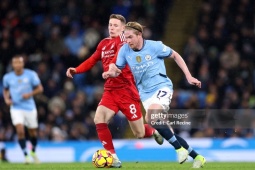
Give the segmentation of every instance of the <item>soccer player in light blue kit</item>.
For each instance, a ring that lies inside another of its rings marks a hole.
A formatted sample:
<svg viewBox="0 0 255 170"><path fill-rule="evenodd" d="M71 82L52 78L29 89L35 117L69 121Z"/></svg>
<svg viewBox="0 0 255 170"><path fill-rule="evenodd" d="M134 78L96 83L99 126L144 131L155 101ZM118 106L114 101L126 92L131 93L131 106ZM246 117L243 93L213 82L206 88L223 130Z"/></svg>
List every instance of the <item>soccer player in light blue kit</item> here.
<svg viewBox="0 0 255 170"><path fill-rule="evenodd" d="M30 160L26 150L26 145L25 132L24 125L28 128L29 135L32 146L31 156L33 157L35 163L39 163L39 160L37 156L35 151L37 143L37 130L38 126L37 117L37 111L35 103L33 96L43 92L43 88L36 72L24 68L24 60L22 56L17 55L12 58L12 63L13 71L5 74L3 78L3 85L4 89L3 90L4 100L7 105L10 106L10 110L12 122L16 129L19 144L25 156L25 163L30 163Z"/></svg>
<svg viewBox="0 0 255 170"><path fill-rule="evenodd" d="M201 88L201 82L191 75L184 61L180 55L169 47L165 45L160 41L145 40L142 36L143 30L143 26L136 22L127 22L125 29L125 35L127 43L119 50L117 58L116 64L110 64L109 70L103 74L103 78L115 77L121 74L121 70L127 63L129 66L134 76L141 100L146 111L145 119L148 123L151 114L156 113L168 112L173 92L173 85L170 79L167 77L164 62L164 58L173 58L182 70L184 73L189 83L198 87ZM162 127L154 126L163 137L176 149L179 163L181 164L187 160L188 154L194 159L193 168L200 168L204 166L206 160L203 156L198 154L189 146L185 140L173 132L172 128L169 128L168 125L159 125Z"/></svg>

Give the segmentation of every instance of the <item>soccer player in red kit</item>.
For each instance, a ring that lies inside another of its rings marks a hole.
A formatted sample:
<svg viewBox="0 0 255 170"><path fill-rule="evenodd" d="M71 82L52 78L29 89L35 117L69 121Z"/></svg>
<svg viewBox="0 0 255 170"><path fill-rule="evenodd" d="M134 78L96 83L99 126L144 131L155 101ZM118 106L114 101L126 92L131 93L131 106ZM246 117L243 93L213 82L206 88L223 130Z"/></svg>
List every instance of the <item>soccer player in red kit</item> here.
<svg viewBox="0 0 255 170"><path fill-rule="evenodd" d="M122 71L121 75L116 78L107 79L104 85L104 92L101 100L97 108L94 120L98 136L103 145L105 149L111 152L114 158L113 167L121 167L121 163L116 155L112 140L112 136L108 126L110 120L119 110L125 115L129 122L132 131L137 138L142 138L154 136L155 140L160 144L163 144L163 139L157 131L147 124L144 124L143 121L142 113L140 109L140 101L138 92L135 85L134 79L131 72L129 67L127 65ZM72 67L67 69L66 75L71 78L73 78L73 75L83 73L91 69L97 62L101 60L103 65L103 70L107 71L110 63L111 63L118 50L125 42L125 38L123 34L126 22L125 18L121 15L116 14L112 14L109 19L109 23L108 27L109 33L109 37L102 40L98 45L96 50L89 59L86 60L77 67L75 68Z"/></svg>

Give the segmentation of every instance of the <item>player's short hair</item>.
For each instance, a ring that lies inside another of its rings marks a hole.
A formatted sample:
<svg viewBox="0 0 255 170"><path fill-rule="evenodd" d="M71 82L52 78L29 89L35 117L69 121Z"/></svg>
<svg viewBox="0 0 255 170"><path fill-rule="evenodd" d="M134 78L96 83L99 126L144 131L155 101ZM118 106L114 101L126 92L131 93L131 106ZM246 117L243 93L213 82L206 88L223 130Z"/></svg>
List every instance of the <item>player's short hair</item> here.
<svg viewBox="0 0 255 170"><path fill-rule="evenodd" d="M129 22L125 25L125 29L132 29L138 32L135 33L138 34L139 32L142 33L143 33L143 28L146 26L142 26L140 23L136 22Z"/></svg>
<svg viewBox="0 0 255 170"><path fill-rule="evenodd" d="M12 58L12 59L19 58L23 58L24 60L24 57L22 55L18 54L16 56L15 54Z"/></svg>
<svg viewBox="0 0 255 170"><path fill-rule="evenodd" d="M122 24L126 24L126 21L125 17L121 16L123 15L117 14L111 14L109 18L110 19L116 19L120 20Z"/></svg>

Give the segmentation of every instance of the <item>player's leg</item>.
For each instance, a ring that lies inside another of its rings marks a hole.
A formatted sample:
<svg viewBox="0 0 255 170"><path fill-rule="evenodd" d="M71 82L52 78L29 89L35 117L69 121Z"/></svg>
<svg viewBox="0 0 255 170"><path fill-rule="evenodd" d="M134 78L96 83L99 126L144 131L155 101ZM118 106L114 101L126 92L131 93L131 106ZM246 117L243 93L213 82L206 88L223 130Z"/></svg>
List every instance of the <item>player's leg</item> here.
<svg viewBox="0 0 255 170"><path fill-rule="evenodd" d="M38 127L37 114L37 110L31 110L33 111L26 112L25 115L25 125L27 126L28 130L29 138L32 145L32 149L30 153L30 154L32 157L35 163L40 163L39 159L36 153L37 142L38 138Z"/></svg>
<svg viewBox="0 0 255 170"><path fill-rule="evenodd" d="M18 142L19 144L25 157L25 163L30 163L29 157L27 153L26 146L25 132L24 123L25 119L24 116L24 112L21 110L10 110L11 115L11 119L14 126L15 126L16 134L17 132Z"/></svg>
<svg viewBox="0 0 255 170"><path fill-rule="evenodd" d="M28 129L29 134L30 138L30 141L32 145L32 149L30 153L35 163L40 163L39 159L36 153L37 139L37 128L31 128L33 129Z"/></svg>
<svg viewBox="0 0 255 170"><path fill-rule="evenodd" d="M158 144L163 144L163 138L154 128L147 124L144 124L143 117L140 107L140 101L133 100L132 98L128 96L130 94L128 94L122 98L125 98L125 100L122 99L119 103L119 107L122 112L126 117L127 118L132 131L135 137L140 138L138 139L151 137L153 136Z"/></svg>
<svg viewBox="0 0 255 170"><path fill-rule="evenodd" d="M190 147L186 141L187 140L185 140L181 137L180 136L175 134L176 137L180 144L187 150L188 150L189 154L189 156L191 156L194 160L193 164L193 168L198 168L203 167L206 161L206 160L203 156L199 154L191 147Z"/></svg>
<svg viewBox="0 0 255 170"><path fill-rule="evenodd" d="M96 113L94 119L94 124L95 122L97 132L99 139L106 150L110 151L113 154L115 154L115 150L113 145L111 132L110 131L108 127L108 124L110 120L115 114L116 113L112 110L102 105L99 105L97 108Z"/></svg>
<svg viewBox="0 0 255 170"><path fill-rule="evenodd" d="M162 136L174 147L177 153L178 157L178 161L180 164L184 163L187 159L188 155L188 151L181 146L181 145L177 139L175 135L170 129L167 125L162 124L160 125L155 125L153 126L161 135ZM158 104L151 104L146 114L146 121L149 121L148 117L150 117L152 113L153 114L155 115L156 114L163 113L164 110L162 106ZM162 121L164 121L163 119Z"/></svg>
<svg viewBox="0 0 255 170"><path fill-rule="evenodd" d="M121 163L119 159L116 154L112 139L112 135L108 127L108 124L111 118L118 112L118 108L114 101L114 97L109 91L105 91L100 102L95 114L94 123L95 123L98 136L98 137L101 142L103 146L106 150L110 151L114 158L113 167L121 167Z"/></svg>
<svg viewBox="0 0 255 170"><path fill-rule="evenodd" d="M120 168L121 166L121 162L118 157L115 151L115 150L112 139L112 135L109 129L108 124L110 120L115 114L116 113L112 110L102 105L99 105L97 109L94 120L96 127L97 132L99 140L100 140L103 146L106 150L110 151L114 158L114 160L112 166L113 167Z"/></svg>
<svg viewBox="0 0 255 170"><path fill-rule="evenodd" d="M132 131L134 135L135 136L140 139L143 138L148 138L153 136L156 142L160 145L162 145L164 140L164 138L159 134L157 130L153 128L148 124L144 124L143 122L143 118L140 118L140 119L133 121L129 121L129 124Z"/></svg>
<svg viewBox="0 0 255 170"><path fill-rule="evenodd" d="M151 118L156 117L153 115L161 115L167 111L168 111L172 96L172 91L167 88L163 88L159 90L154 94L150 98L143 102L143 105L146 111L145 120L153 126L161 135L164 138L174 147L177 152L178 158L178 160L180 164L184 163L187 159L188 155L188 151L184 148L181 145L177 139L174 133L168 126L169 125L162 123L165 121L164 118L158 117L152 120ZM159 122L159 124L152 123L152 121L157 122Z"/></svg>
<svg viewBox="0 0 255 170"><path fill-rule="evenodd" d="M8 162L8 159L6 157L6 149L5 148L1 148L0 151L0 163L3 162ZM1 141L0 143L1 145Z"/></svg>
<svg viewBox="0 0 255 170"><path fill-rule="evenodd" d="M128 121L131 129L135 137L139 139L144 138L146 133L145 132L145 127L143 126L144 122L143 124L143 119L142 117L137 120L132 121ZM152 136L153 132L154 131L149 130L148 132L148 136Z"/></svg>
<svg viewBox="0 0 255 170"><path fill-rule="evenodd" d="M30 161L29 157L27 153L26 144L25 133L25 129L23 124L16 124L15 127L18 138L18 142L22 150L25 157L25 162L26 164L30 163Z"/></svg>

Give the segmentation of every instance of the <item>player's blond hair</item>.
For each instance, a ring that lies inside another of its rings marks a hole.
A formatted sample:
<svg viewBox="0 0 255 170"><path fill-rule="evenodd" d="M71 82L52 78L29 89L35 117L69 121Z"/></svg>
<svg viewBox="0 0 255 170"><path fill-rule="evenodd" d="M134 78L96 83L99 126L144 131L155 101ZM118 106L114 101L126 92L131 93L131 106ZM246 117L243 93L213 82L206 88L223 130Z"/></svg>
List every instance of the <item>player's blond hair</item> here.
<svg viewBox="0 0 255 170"><path fill-rule="evenodd" d="M122 24L126 24L126 20L125 17L121 16L123 15L115 14L111 14L109 18L110 19L116 19L120 20Z"/></svg>
<svg viewBox="0 0 255 170"><path fill-rule="evenodd" d="M130 30L131 29L135 30L135 34L143 33L143 28L146 26L142 26L140 23L136 22L129 22L125 25L125 29Z"/></svg>

